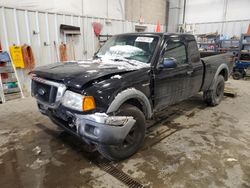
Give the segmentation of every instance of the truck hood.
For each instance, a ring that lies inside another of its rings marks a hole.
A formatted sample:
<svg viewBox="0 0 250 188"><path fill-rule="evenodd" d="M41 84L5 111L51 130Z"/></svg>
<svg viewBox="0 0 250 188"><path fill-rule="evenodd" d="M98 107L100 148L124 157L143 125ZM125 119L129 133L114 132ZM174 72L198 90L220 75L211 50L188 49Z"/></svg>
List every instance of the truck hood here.
<svg viewBox="0 0 250 188"><path fill-rule="evenodd" d="M116 74L122 74L128 72L134 71L142 68L149 67L149 64L144 63L136 61L127 61L103 60L100 59L96 60L89 60L76 62L58 63L53 64L39 67L30 72L36 76L41 77L47 79L63 82L67 87L78 89L82 89L87 82L88 84L98 80L106 78Z"/></svg>

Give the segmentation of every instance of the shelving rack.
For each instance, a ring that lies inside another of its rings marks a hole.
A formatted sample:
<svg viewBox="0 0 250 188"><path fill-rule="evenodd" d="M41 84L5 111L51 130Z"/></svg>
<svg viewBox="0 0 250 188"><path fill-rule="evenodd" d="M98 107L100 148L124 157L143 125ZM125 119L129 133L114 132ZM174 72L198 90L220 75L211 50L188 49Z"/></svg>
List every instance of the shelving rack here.
<svg viewBox="0 0 250 188"><path fill-rule="evenodd" d="M199 34L201 35L196 35L198 47L201 51L202 48L202 51L213 52L218 52L218 49L220 45L219 40L219 35L217 34Z"/></svg>
<svg viewBox="0 0 250 188"><path fill-rule="evenodd" d="M20 82L19 82L15 67L12 62L11 58L8 53L9 52L3 51L5 52L0 52L0 98L2 103L5 103L6 101L18 98L24 98L23 92L20 86Z"/></svg>
<svg viewBox="0 0 250 188"><path fill-rule="evenodd" d="M238 54L240 49L240 40L238 39L222 39L220 40L219 41L219 46L218 50L222 52L235 52L233 53Z"/></svg>
<svg viewBox="0 0 250 188"><path fill-rule="evenodd" d="M250 34L243 34L241 35L240 44L240 48L238 56L238 58L233 69L233 78L237 80L243 78L247 76L249 77L250 75L250 39Z"/></svg>
<svg viewBox="0 0 250 188"><path fill-rule="evenodd" d="M238 61L246 62L250 62L250 34L243 34L241 35L240 44L240 49L238 59Z"/></svg>

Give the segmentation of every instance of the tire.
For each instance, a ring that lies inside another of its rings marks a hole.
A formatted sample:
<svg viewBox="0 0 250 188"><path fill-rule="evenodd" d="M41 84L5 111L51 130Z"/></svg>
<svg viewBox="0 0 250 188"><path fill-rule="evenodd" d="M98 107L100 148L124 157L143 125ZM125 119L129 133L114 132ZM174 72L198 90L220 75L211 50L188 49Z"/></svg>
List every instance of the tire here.
<svg viewBox="0 0 250 188"><path fill-rule="evenodd" d="M234 80L238 80L242 78L243 78L243 76L241 72L237 71L233 72L232 76Z"/></svg>
<svg viewBox="0 0 250 188"><path fill-rule="evenodd" d="M214 84L210 90L204 91L203 96L205 102L210 106L214 106L218 105L221 101L223 97L224 93L225 81L223 76L222 75L218 75L218 77Z"/></svg>
<svg viewBox="0 0 250 188"><path fill-rule="evenodd" d="M99 145L98 148L99 153L100 153L106 158L110 160L115 161L123 160L130 157L131 156L137 152L144 142L146 128L145 123L145 117L143 113L136 107L132 105L126 104L122 106L117 114L117 115L132 116L136 121L125 139L122 144L118 146L108 145Z"/></svg>

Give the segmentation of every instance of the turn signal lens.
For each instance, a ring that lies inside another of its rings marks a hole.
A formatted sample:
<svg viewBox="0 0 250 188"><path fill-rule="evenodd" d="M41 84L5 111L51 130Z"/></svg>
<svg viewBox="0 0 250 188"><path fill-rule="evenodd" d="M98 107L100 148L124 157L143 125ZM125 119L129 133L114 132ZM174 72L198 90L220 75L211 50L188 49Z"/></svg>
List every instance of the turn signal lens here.
<svg viewBox="0 0 250 188"><path fill-rule="evenodd" d="M93 96L84 96L83 101L82 107L83 111L87 111L95 109L96 107L95 101Z"/></svg>

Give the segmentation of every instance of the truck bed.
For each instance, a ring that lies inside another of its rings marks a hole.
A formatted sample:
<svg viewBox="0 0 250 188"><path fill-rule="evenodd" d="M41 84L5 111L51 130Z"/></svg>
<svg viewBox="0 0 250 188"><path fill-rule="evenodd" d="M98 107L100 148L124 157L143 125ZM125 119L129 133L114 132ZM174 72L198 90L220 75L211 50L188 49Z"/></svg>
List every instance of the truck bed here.
<svg viewBox="0 0 250 188"><path fill-rule="evenodd" d="M201 51L200 52L200 57L202 58L216 55L224 54L224 52L213 52L203 51L205 52Z"/></svg>
<svg viewBox="0 0 250 188"><path fill-rule="evenodd" d="M228 65L229 69L228 71L229 73L228 77L229 76L233 68L232 53L213 53L217 55L212 55L211 53L209 54L205 54L208 56L201 58L202 63L203 61L205 71L204 72L205 75L204 76L203 85L201 90L204 91L208 89L211 85L213 81L213 79L219 67L224 65L222 64L224 64ZM204 52L202 55L205 56Z"/></svg>

